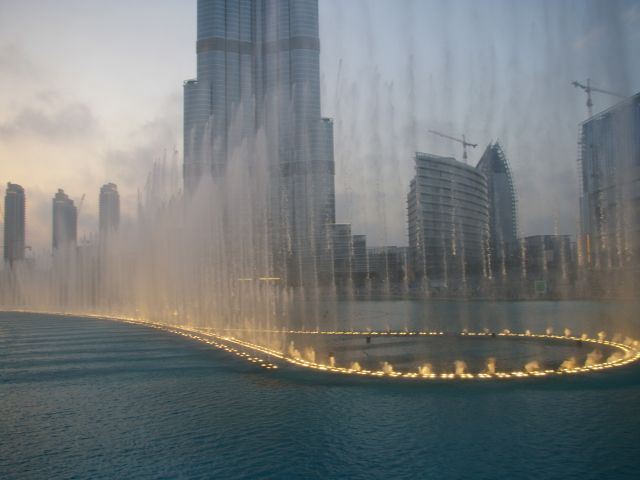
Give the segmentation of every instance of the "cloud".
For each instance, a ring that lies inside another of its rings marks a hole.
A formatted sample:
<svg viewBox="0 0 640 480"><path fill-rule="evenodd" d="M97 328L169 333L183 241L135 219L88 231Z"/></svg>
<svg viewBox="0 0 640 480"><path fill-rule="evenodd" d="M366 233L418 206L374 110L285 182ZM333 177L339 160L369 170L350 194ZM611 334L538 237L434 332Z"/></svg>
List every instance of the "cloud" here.
<svg viewBox="0 0 640 480"><path fill-rule="evenodd" d="M633 26L640 25L640 4L634 4L622 15L625 21L629 26Z"/></svg>
<svg viewBox="0 0 640 480"><path fill-rule="evenodd" d="M73 140L87 137L97 131L97 121L89 107L81 102L53 102L55 99L52 92L41 92L38 97L40 101L33 105L25 106L10 120L0 124L0 139L8 140L26 136L38 137L42 139L53 140ZM51 103L55 106L46 105Z"/></svg>
<svg viewBox="0 0 640 480"><path fill-rule="evenodd" d="M53 78L52 72L37 63L21 46L13 43L0 44L0 85L2 89L13 93L0 102L1 115L0 120L0 139L5 141L27 139L31 140L58 141L75 140L89 136L97 131L98 123L92 109L87 103L66 97L60 87Z"/></svg>
<svg viewBox="0 0 640 480"><path fill-rule="evenodd" d="M24 50L18 46L12 43L0 45L0 76L5 76L22 78L27 77L32 77L37 74L38 70Z"/></svg>
<svg viewBox="0 0 640 480"><path fill-rule="evenodd" d="M123 216L134 215L138 191L144 187L147 178L155 162L164 160L170 162L175 162L174 152L180 139L176 126L175 112L180 100L177 95L168 95L160 104L159 110L153 119L134 128L126 137L125 147L108 149L102 154L102 167L105 174L104 181L117 183L121 198L122 212Z"/></svg>
<svg viewBox="0 0 640 480"><path fill-rule="evenodd" d="M146 177L150 170L153 162L177 147L178 138L174 118L178 99L176 95L166 96L158 113L153 119L135 128L127 135L126 142L127 148L112 149L106 150L103 156L103 163L106 173L113 179L132 186L142 186Z"/></svg>
<svg viewBox="0 0 640 480"><path fill-rule="evenodd" d="M574 48L578 50L585 50L593 47L603 41L607 34L607 25L600 24L595 26L590 29L585 33L577 37L574 43Z"/></svg>

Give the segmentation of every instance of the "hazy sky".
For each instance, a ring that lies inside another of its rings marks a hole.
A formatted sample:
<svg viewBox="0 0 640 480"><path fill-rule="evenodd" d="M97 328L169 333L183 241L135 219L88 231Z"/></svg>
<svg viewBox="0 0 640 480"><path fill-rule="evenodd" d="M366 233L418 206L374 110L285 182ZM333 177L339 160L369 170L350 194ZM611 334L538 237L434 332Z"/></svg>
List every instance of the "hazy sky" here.
<svg viewBox="0 0 640 480"><path fill-rule="evenodd" d="M427 134L429 128L458 136L463 133L480 147L470 152L469 162L475 165L488 142L500 139L513 169L519 200L521 234L576 233L579 183L577 164L578 123L586 118L585 95L569 84L590 77L594 85L628 95L640 91L640 1L483 1L320 0L321 54L323 115L335 118L337 221L353 223L353 233L369 234L371 245L406 244L406 195L413 170L413 150L463 157L459 145ZM151 163L177 147L181 156L182 81L195 76L196 0L0 0L0 181L22 183L28 194L27 243L37 248L50 247L51 197L59 186L77 201L86 193L80 216L80 236L97 230L98 187L111 180L120 186L125 217L134 218L137 189L142 187ZM611 106L616 99L594 93L595 111Z"/></svg>

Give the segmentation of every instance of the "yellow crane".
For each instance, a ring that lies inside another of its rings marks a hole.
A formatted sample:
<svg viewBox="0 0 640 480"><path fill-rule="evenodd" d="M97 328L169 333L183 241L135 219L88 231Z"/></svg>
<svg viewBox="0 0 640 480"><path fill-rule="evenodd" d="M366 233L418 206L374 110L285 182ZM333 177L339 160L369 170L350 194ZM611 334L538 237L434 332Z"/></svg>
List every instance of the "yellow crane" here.
<svg viewBox="0 0 640 480"><path fill-rule="evenodd" d="M467 163L467 147L477 148L477 144L471 143L466 141L465 135L463 134L461 139L448 135L432 130L428 130L428 132L459 143L463 144L463 157L464 163Z"/></svg>

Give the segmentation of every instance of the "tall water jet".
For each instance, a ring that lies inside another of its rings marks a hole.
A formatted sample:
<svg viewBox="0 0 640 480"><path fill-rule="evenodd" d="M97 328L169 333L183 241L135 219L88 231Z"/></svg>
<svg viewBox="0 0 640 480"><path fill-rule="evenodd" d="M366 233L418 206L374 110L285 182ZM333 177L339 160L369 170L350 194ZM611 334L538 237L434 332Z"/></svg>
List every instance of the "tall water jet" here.
<svg viewBox="0 0 640 480"><path fill-rule="evenodd" d="M601 361L603 357L603 354L598 350L594 350L587 355L584 366L586 367L595 365Z"/></svg>
<svg viewBox="0 0 640 480"><path fill-rule="evenodd" d="M496 370L496 358L492 357L491 357L487 359L486 364L486 368L485 373L491 374L495 374Z"/></svg>
<svg viewBox="0 0 640 480"><path fill-rule="evenodd" d="M428 363L427 363L420 365L418 368L418 373L421 375L431 375L433 372L432 364Z"/></svg>
<svg viewBox="0 0 640 480"><path fill-rule="evenodd" d="M394 372L393 367L389 362L385 361L383 362L382 363L382 371L386 374L390 374Z"/></svg>
<svg viewBox="0 0 640 480"><path fill-rule="evenodd" d="M356 361L355 361L351 363L349 369L358 372L362 370L360 363Z"/></svg>
<svg viewBox="0 0 640 480"><path fill-rule="evenodd" d="M291 341L288 346L287 352L290 357L294 359L300 359L301 355L299 350L295 348L295 345L293 341Z"/></svg>
<svg viewBox="0 0 640 480"><path fill-rule="evenodd" d="M576 368L577 364L576 358L574 357L569 357L568 359L564 360L561 364L559 368L559 370L570 370Z"/></svg>
<svg viewBox="0 0 640 480"><path fill-rule="evenodd" d="M527 373L532 373L540 370L540 365L539 361L535 360L533 360L525 364L524 369Z"/></svg>
<svg viewBox="0 0 640 480"><path fill-rule="evenodd" d="M455 373L456 375L460 375L464 374L467 367L467 366L466 362L459 360L458 360L454 362Z"/></svg>
<svg viewBox="0 0 640 480"><path fill-rule="evenodd" d="M597 338L598 336L599 341L604 341L606 338L606 333L603 331L601 331L597 333Z"/></svg>
<svg viewBox="0 0 640 480"><path fill-rule="evenodd" d="M330 355L328 359L329 366L333 368L334 367L336 366L336 360L334 355Z"/></svg>
<svg viewBox="0 0 640 480"><path fill-rule="evenodd" d="M625 357L625 355L623 353L616 351L609 356L606 361L608 363L616 362L624 359Z"/></svg>
<svg viewBox="0 0 640 480"><path fill-rule="evenodd" d="M303 349L303 353L304 359L311 363L316 363L316 353L314 348L309 346L308 346Z"/></svg>
<svg viewBox="0 0 640 480"><path fill-rule="evenodd" d="M571 336L571 330L569 328L565 328L564 331L564 336L568 337Z"/></svg>

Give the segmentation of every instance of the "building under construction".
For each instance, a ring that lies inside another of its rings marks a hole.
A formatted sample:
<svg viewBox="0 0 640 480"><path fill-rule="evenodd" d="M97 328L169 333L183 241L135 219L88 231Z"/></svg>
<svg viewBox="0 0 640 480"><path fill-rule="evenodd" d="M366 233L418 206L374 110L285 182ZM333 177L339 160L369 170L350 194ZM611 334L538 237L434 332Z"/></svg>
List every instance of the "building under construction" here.
<svg viewBox="0 0 640 480"><path fill-rule="evenodd" d="M616 279L623 284L634 282L640 270L640 92L606 110L593 116L581 124L580 152L581 182L581 232L579 261L586 269L599 272L591 278L606 278L609 284ZM613 276L601 275L604 271L613 272Z"/></svg>

